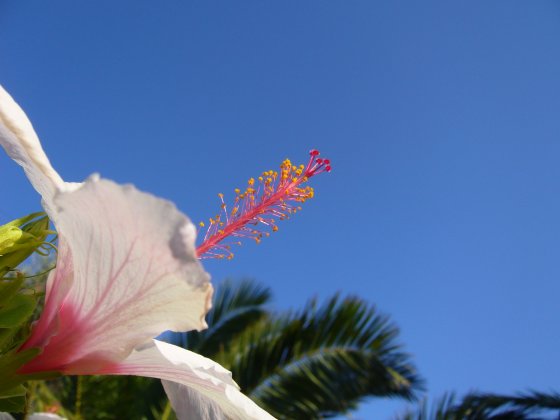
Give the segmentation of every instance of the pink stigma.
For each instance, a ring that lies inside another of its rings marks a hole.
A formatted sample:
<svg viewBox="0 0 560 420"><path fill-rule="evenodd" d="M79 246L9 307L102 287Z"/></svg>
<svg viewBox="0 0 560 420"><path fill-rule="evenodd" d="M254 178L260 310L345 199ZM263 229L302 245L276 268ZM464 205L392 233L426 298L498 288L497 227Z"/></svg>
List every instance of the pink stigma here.
<svg viewBox="0 0 560 420"><path fill-rule="evenodd" d="M330 160L319 158L320 152L314 149L309 152L310 158L307 165L293 166L289 159L285 159L280 166L280 171L269 170L262 173L257 180L253 178L249 179L247 188L243 192L239 189L235 190L236 197L231 211L228 211L222 194L218 194L221 201L221 210L219 214L209 219L210 223L208 227L202 243L197 249L198 258L223 258L232 259L234 255L231 249L231 245L241 245L241 240L249 238L259 243L263 236L270 236L270 231L277 232L276 221L286 219L301 209L300 204L315 196L312 186L302 186L312 177L321 173L331 171ZM228 238L235 238L239 240L223 242ZM204 227L204 223L200 222L200 227ZM265 231L262 227L269 227Z"/></svg>

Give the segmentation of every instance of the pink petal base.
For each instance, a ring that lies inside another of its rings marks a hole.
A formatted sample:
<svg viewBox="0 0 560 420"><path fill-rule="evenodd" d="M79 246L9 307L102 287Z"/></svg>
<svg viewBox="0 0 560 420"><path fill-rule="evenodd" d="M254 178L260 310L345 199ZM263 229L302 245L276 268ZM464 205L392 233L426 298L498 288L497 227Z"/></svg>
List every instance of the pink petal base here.
<svg viewBox="0 0 560 420"><path fill-rule="evenodd" d="M18 373L26 374L48 371L57 371L67 374L94 374L105 366L114 362L105 354L92 354L87 351L88 343L82 339L91 329L88 320L80 317L79 311L72 304L66 303L60 308L57 316L49 326L45 326L43 330L36 330L39 337L43 331L49 334L55 329L60 332L50 336L41 354L26 364ZM29 348L33 347L32 342L28 342L24 347Z"/></svg>

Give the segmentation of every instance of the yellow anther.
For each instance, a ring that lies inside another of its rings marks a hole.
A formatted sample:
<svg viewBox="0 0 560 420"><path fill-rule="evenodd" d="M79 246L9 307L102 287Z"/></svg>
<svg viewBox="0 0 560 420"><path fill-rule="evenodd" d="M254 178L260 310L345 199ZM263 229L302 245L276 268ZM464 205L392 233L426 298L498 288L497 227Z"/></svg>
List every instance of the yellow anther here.
<svg viewBox="0 0 560 420"><path fill-rule="evenodd" d="M253 186L255 181L254 178L250 178L248 181L248 185L251 186Z"/></svg>
<svg viewBox="0 0 560 420"><path fill-rule="evenodd" d="M224 195L222 193L218 193L218 197L221 199L223 199Z"/></svg>
<svg viewBox="0 0 560 420"><path fill-rule="evenodd" d="M277 232L278 230L278 226L274 225L272 228L273 232Z"/></svg>
<svg viewBox="0 0 560 420"><path fill-rule="evenodd" d="M233 191L237 194L241 193L240 192L240 189L238 188L237 188Z"/></svg>
<svg viewBox="0 0 560 420"><path fill-rule="evenodd" d="M202 221L200 223L199 221L199 226L202 227L206 226L205 225Z"/></svg>

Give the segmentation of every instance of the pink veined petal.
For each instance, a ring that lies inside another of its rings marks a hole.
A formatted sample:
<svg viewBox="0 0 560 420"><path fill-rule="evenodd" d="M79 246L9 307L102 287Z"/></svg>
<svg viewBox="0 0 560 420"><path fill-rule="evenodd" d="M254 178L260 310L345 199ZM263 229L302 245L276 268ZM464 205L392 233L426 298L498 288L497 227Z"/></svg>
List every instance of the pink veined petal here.
<svg viewBox="0 0 560 420"><path fill-rule="evenodd" d="M173 345L155 340L151 344L133 352L126 360L113 366L108 366L100 372L101 374L145 376L162 379L166 392L179 419L200 420L231 419L236 420L273 420L273 417L240 392L238 387L231 377L231 373L215 362L197 354Z"/></svg>
<svg viewBox="0 0 560 420"><path fill-rule="evenodd" d="M65 183L51 165L41 146L38 138L32 126L25 113L6 91L0 85L0 144L11 158L22 166L35 189L40 193L43 198L48 212L51 206L51 199L58 190L65 189Z"/></svg>
<svg viewBox="0 0 560 420"><path fill-rule="evenodd" d="M58 248L57 263L56 268L49 276L47 282L44 308L39 319L33 327L32 334L24 344L22 348L41 347L46 345L51 337L57 333L59 329L59 312L65 299L68 294L73 283L73 274L72 255L65 240L61 240Z"/></svg>
<svg viewBox="0 0 560 420"><path fill-rule="evenodd" d="M42 353L22 368L21 373L56 370L71 374L94 374L105 365L117 362L127 357L134 348L145 343L165 330L182 331L206 328L204 316L210 307L212 287L195 254L195 228L187 217L178 211L172 203L139 191L131 186L121 186L107 180L91 177L77 190L70 192L60 192L54 196L54 208L60 239L60 250L57 268L49 277L45 310L28 340L22 348L39 347L43 349Z"/></svg>

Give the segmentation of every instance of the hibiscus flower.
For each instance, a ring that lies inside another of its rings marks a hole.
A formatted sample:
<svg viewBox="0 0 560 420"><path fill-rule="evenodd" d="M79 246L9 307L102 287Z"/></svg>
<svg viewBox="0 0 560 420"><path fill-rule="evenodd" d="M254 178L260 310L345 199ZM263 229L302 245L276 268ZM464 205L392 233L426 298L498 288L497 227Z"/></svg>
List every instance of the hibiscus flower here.
<svg viewBox="0 0 560 420"><path fill-rule="evenodd" d="M28 118L8 93L0 86L0 144L11 158L22 166L29 180L41 196L45 210L58 231L58 251L56 268L51 272L47 281L44 310L20 351L39 349L40 353L17 371L22 377L51 372L73 375L136 375L161 379L179 419L271 419L271 416L240 392L229 371L212 361L190 351L153 339L166 330L176 331L199 330L206 328L204 317L211 306L212 288L208 275L199 262L195 245L196 230L191 221L170 202L141 191L130 185L121 185L94 175L82 183L66 183L52 167Z"/></svg>

